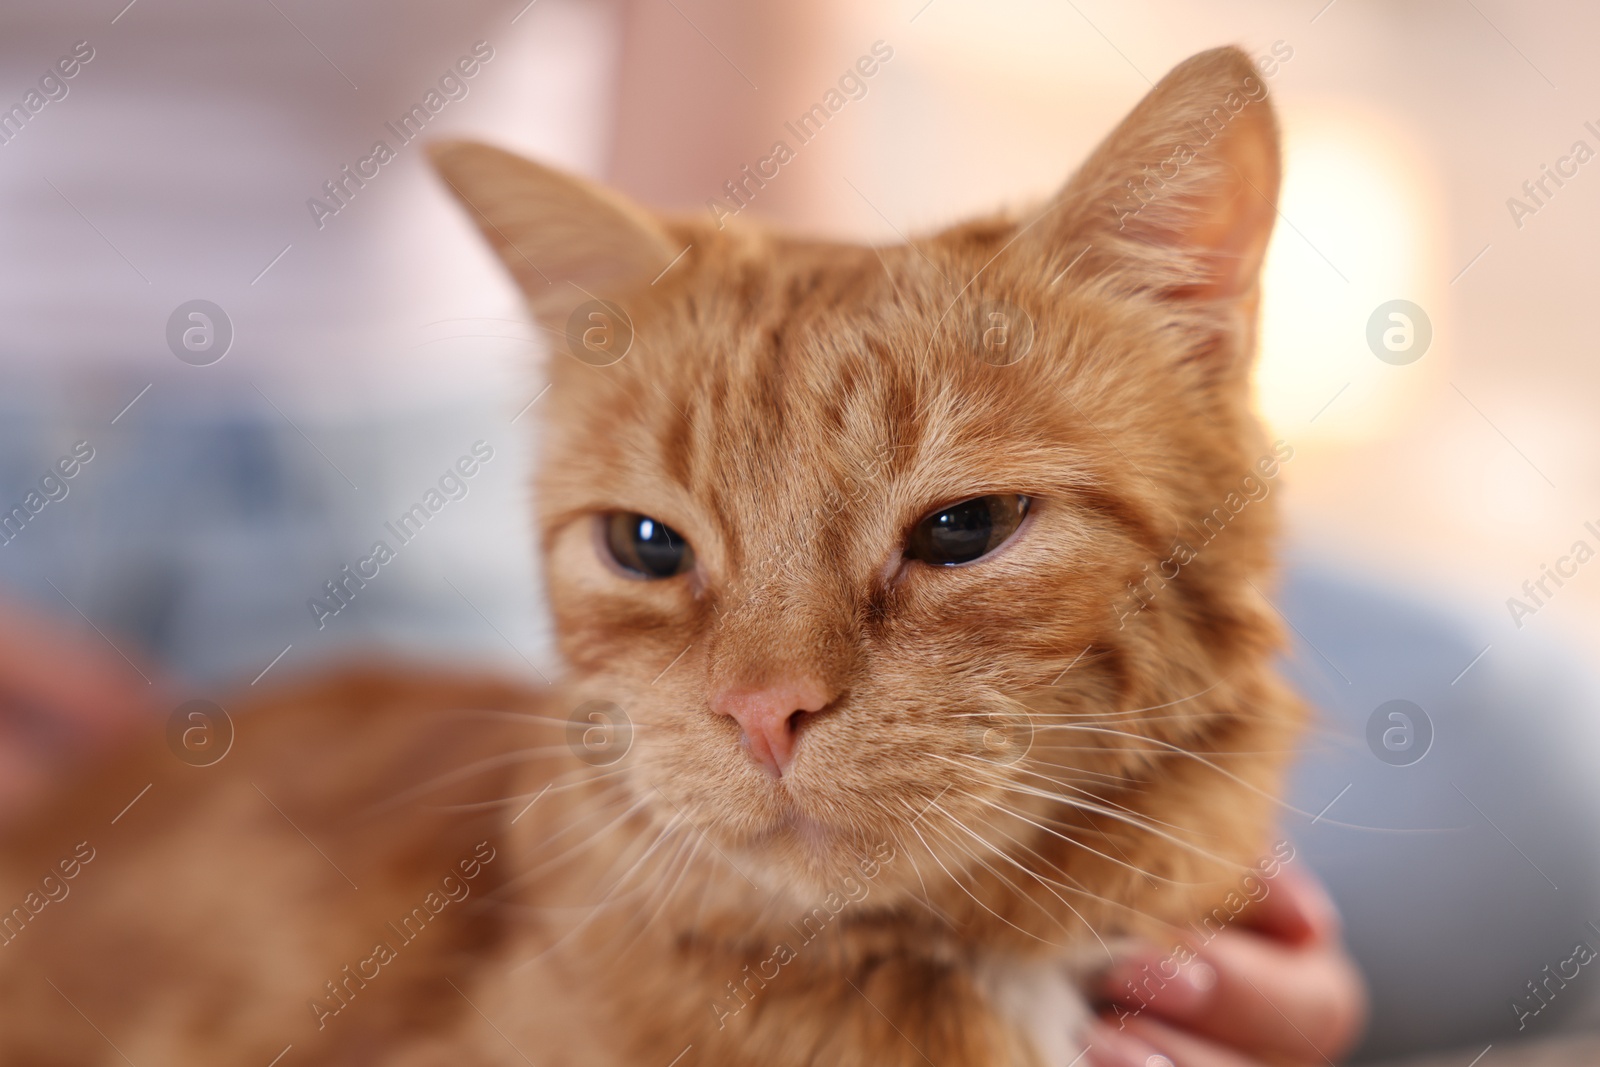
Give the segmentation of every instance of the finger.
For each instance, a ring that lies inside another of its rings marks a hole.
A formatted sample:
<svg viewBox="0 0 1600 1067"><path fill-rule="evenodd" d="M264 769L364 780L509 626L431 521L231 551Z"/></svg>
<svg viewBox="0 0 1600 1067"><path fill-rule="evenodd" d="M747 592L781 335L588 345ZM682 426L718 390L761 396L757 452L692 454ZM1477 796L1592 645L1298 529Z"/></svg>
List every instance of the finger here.
<svg viewBox="0 0 1600 1067"><path fill-rule="evenodd" d="M25 808L26 804L46 789L51 769L32 748L29 739L18 737L15 730L0 727L0 824Z"/></svg>
<svg viewBox="0 0 1600 1067"><path fill-rule="evenodd" d="M1201 1033L1253 1035L1254 1041L1247 1045L1260 1051L1302 1055L1315 1060L1335 1060L1353 1045L1365 1023L1367 1006L1364 980L1336 940L1320 942L1313 947L1286 947L1245 932L1226 931L1203 950L1203 958L1218 972L1216 1010L1196 1028Z"/></svg>
<svg viewBox="0 0 1600 1067"><path fill-rule="evenodd" d="M58 716L75 730L94 735L113 729L148 706L154 686L129 663L86 643L82 636L58 624L12 609L0 607L0 701L20 711Z"/></svg>
<svg viewBox="0 0 1600 1067"><path fill-rule="evenodd" d="M1171 1043L1162 1044L1169 1029L1162 1024L1146 1025L1137 1029L1131 1025L1122 1030L1113 1022L1097 1022L1084 1034L1089 1045L1082 1054L1086 1067L1254 1067L1249 1060L1210 1045L1216 1055L1207 1059L1175 1059L1170 1053Z"/></svg>
<svg viewBox="0 0 1600 1067"><path fill-rule="evenodd" d="M1295 944L1336 937L1341 927L1340 916L1332 899L1316 877L1304 869L1285 868L1269 883L1267 894L1240 914L1238 921L1242 926L1259 931L1273 938Z"/></svg>
<svg viewBox="0 0 1600 1067"><path fill-rule="evenodd" d="M1366 1017L1365 989L1357 971L1334 941L1307 947L1288 947L1251 932L1225 930L1204 946L1196 960L1177 966L1171 957L1127 960L1112 970L1110 987L1119 1019L1159 1019L1174 1023L1197 1034L1257 1054L1317 1061L1334 1059L1354 1042Z"/></svg>
<svg viewBox="0 0 1600 1067"><path fill-rule="evenodd" d="M1122 1028L1111 1022L1100 1022L1091 1027L1086 1036L1090 1045L1083 1058L1090 1067L1258 1067L1253 1062L1239 1053L1205 1040L1188 1036L1163 1023L1139 1021Z"/></svg>
<svg viewBox="0 0 1600 1067"><path fill-rule="evenodd" d="M1107 1000L1118 1007L1114 1009L1118 1019L1130 1013L1138 1015L1148 1010L1180 1021L1198 1017L1211 1007L1218 979L1216 971L1209 963L1190 952L1186 962L1180 962L1177 953L1162 954L1152 947L1144 947L1123 957L1105 975L1102 986Z"/></svg>
<svg viewBox="0 0 1600 1067"><path fill-rule="evenodd" d="M1152 1050L1155 1059L1146 1058L1138 1067L1241 1067L1259 1067L1258 1061L1238 1051L1156 1021L1138 1020L1129 1024L1126 1033L1135 1040L1142 1042Z"/></svg>

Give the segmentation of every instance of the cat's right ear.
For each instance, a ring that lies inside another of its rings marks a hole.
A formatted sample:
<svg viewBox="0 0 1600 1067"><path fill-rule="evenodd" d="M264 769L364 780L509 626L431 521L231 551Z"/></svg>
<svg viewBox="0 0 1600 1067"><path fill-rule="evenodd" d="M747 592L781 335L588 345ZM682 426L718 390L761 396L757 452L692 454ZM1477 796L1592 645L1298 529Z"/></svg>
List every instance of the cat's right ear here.
<svg viewBox="0 0 1600 1067"><path fill-rule="evenodd" d="M1043 277L1057 277L1079 258L1088 258L1078 276L1111 278L1127 287L1153 292L1205 315L1184 347L1217 368L1246 369L1253 349L1253 321L1259 297L1258 280L1275 219L1280 177L1280 152L1276 122L1261 74L1246 54L1229 46L1201 53L1178 65L1158 83L1050 202L1024 224L1017 247L1041 262Z"/></svg>
<svg viewBox="0 0 1600 1067"><path fill-rule="evenodd" d="M563 323L571 309L589 299L617 295L650 282L670 263L675 253L667 233L644 209L599 186L488 145L466 140L429 144L427 152L438 173L460 199L526 295L535 313L547 322Z"/></svg>

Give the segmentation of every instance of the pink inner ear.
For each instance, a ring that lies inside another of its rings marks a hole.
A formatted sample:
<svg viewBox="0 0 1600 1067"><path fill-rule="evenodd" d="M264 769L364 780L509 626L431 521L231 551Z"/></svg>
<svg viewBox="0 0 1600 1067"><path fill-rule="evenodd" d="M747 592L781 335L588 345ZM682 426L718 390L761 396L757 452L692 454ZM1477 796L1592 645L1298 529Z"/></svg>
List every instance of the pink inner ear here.
<svg viewBox="0 0 1600 1067"><path fill-rule="evenodd" d="M1276 216L1275 203L1279 181L1276 139L1271 114L1261 105L1256 114L1241 113L1226 131L1188 165L1204 173L1177 176L1165 194L1172 199L1167 211L1146 212L1129 227L1144 230L1150 242L1197 258L1210 280L1173 290L1173 296L1199 300L1238 300L1253 292Z"/></svg>
<svg viewBox="0 0 1600 1067"><path fill-rule="evenodd" d="M1276 216L1275 202L1278 183L1275 143L1268 139L1247 134L1226 139L1221 146L1220 163L1226 168L1218 177L1216 186L1199 204L1195 225L1181 236L1185 244L1200 249L1215 280L1196 289L1195 295L1202 299L1238 299L1254 288Z"/></svg>
<svg viewBox="0 0 1600 1067"><path fill-rule="evenodd" d="M1046 260L1058 270L1088 245L1112 269L1175 298L1211 302L1249 301L1276 218L1279 177L1278 137L1271 103L1248 56L1226 47L1191 58L1164 78L1097 149L1036 222L1044 223L1029 235L1033 246L1046 245Z"/></svg>
<svg viewBox="0 0 1600 1067"><path fill-rule="evenodd" d="M451 141L429 145L430 159L542 317L564 324L566 313L587 298L614 295L645 284L672 260L677 251L662 225L649 213L611 190L487 145L466 141Z"/></svg>

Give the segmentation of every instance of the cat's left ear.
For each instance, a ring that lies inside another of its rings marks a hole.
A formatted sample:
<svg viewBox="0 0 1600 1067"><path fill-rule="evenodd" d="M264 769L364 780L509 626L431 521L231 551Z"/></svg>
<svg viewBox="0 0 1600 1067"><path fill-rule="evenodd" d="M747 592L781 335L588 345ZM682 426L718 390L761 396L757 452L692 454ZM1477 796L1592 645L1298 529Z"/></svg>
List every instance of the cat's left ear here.
<svg viewBox="0 0 1600 1067"><path fill-rule="evenodd" d="M1280 180L1280 156L1277 126L1260 71L1242 51L1228 46L1202 53L1178 65L1152 89L1056 196L1028 221L1024 237L1052 277L1080 255L1085 259L1074 272L1080 278L1100 273L1171 300L1200 303L1224 314L1227 330L1248 345L1258 298L1258 278L1275 217Z"/></svg>
<svg viewBox="0 0 1600 1067"><path fill-rule="evenodd" d="M630 289L646 285L670 263L675 253L667 233L648 212L619 195L582 179L487 145L464 140L428 145L428 153L437 171L459 198L526 295L536 314L547 322L564 325L567 313L588 299L625 294Z"/></svg>

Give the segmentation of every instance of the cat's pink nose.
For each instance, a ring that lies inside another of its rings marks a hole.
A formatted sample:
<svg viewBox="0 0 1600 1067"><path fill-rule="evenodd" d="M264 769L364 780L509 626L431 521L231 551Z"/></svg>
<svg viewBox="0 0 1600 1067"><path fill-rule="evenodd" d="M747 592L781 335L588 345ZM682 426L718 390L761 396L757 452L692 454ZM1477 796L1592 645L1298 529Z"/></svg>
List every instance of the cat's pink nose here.
<svg viewBox="0 0 1600 1067"><path fill-rule="evenodd" d="M829 692L814 679L792 679L758 689L729 688L715 695L710 702L713 711L733 718L742 728L744 745L751 758L776 778L787 772L793 759L804 720L827 707L831 699Z"/></svg>

